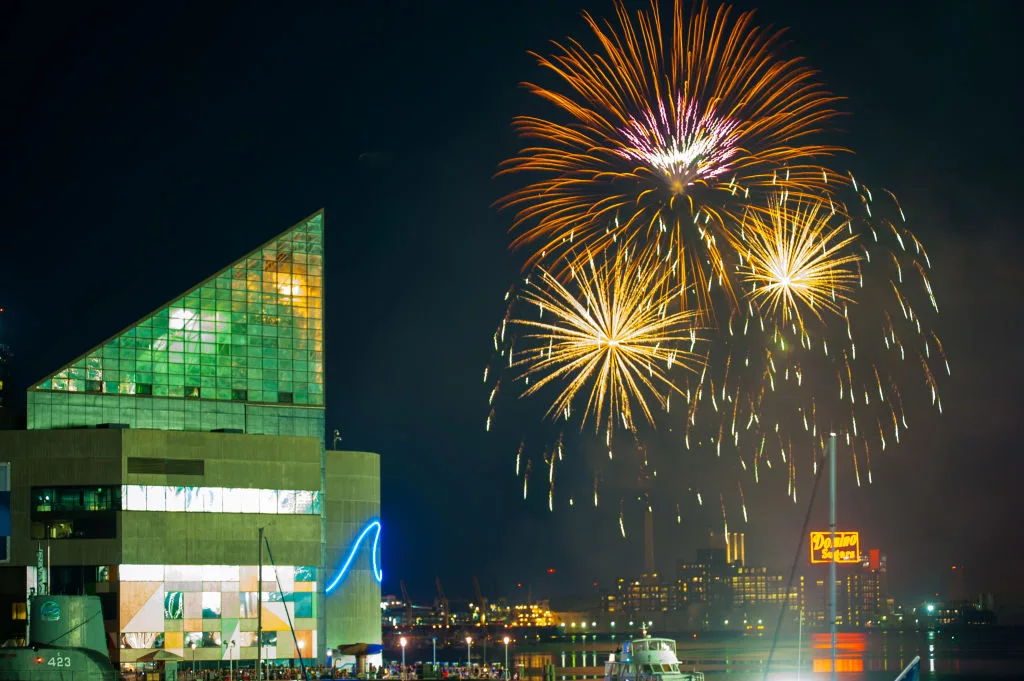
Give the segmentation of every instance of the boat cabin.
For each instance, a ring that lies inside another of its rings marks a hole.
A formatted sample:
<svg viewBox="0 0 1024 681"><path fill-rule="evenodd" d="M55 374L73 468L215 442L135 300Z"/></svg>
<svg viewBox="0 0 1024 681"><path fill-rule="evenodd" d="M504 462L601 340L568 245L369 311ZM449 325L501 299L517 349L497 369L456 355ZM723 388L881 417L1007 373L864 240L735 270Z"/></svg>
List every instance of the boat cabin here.
<svg viewBox="0 0 1024 681"><path fill-rule="evenodd" d="M681 672L676 652L676 642L669 638L648 638L625 641L618 656L606 663L605 681L703 681L703 674L699 672Z"/></svg>

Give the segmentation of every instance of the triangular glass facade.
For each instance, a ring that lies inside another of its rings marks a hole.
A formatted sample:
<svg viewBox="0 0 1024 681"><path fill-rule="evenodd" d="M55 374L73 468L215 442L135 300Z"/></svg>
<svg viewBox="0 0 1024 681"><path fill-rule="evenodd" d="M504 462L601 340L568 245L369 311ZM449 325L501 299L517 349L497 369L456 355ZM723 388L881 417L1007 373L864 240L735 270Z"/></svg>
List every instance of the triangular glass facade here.
<svg viewBox="0 0 1024 681"><path fill-rule="evenodd" d="M166 406L166 400L220 402L222 409L184 409L180 411L246 415L224 403L264 406L324 407L323 268L323 213L318 212L46 378L29 391L30 428L62 427L134 420L125 418L123 399L116 406L106 396L149 398L158 401L158 411L180 410ZM170 429L205 429L206 424L233 428L233 418L195 420L194 428L183 422L167 421L158 414L129 425ZM60 416L56 411L63 405L89 407L90 414ZM57 394L96 397L101 400L61 400ZM54 406L48 413L32 408L32 404ZM51 400L42 399L49 392Z"/></svg>

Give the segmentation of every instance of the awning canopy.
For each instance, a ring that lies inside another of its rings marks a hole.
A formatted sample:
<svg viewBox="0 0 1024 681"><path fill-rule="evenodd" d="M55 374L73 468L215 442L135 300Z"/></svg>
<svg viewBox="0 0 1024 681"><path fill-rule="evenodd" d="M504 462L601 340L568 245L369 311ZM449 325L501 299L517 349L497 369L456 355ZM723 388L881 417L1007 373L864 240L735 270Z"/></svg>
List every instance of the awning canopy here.
<svg viewBox="0 0 1024 681"><path fill-rule="evenodd" d="M384 648L383 644L369 643L355 643L351 644L338 645L338 651L340 654L353 655L364 655L377 654L382 652Z"/></svg>

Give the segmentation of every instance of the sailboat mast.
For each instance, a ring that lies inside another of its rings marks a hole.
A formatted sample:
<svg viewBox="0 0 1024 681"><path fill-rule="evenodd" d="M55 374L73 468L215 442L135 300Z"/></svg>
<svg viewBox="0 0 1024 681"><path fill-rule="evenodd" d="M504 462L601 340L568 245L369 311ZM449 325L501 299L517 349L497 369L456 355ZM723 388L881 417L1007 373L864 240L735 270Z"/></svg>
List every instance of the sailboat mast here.
<svg viewBox="0 0 1024 681"><path fill-rule="evenodd" d="M263 536L264 527L259 527L258 563L257 586L257 681L263 679L262 660L262 558Z"/></svg>

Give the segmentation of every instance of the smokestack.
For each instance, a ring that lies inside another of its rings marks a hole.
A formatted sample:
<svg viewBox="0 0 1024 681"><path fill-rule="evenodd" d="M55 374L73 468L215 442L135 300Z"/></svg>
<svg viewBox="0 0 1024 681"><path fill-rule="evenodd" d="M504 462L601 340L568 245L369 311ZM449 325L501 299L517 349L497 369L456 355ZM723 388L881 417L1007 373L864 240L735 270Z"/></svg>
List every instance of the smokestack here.
<svg viewBox="0 0 1024 681"><path fill-rule="evenodd" d="M651 574L655 572L653 537L653 513L649 507L645 515L645 542L644 565L644 570L645 574Z"/></svg>
<svg viewBox="0 0 1024 681"><path fill-rule="evenodd" d="M745 537L744 533L738 532L733 532L726 536L727 559L727 563L732 564L736 564L741 567L745 567Z"/></svg>

